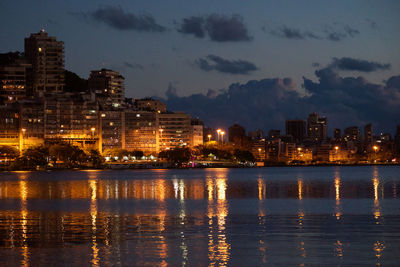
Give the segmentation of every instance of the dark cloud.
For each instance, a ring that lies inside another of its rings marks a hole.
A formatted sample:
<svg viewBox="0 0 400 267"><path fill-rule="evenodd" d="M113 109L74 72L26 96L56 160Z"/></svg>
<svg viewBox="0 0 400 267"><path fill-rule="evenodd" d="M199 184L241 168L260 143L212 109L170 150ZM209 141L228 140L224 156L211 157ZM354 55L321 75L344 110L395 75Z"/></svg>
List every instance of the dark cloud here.
<svg viewBox="0 0 400 267"><path fill-rule="evenodd" d="M360 34L360 31L348 25L344 25L343 27L339 26L331 27L333 26L327 26L324 31L326 35L326 39L332 41L338 42L350 37L353 38L357 35Z"/></svg>
<svg viewBox="0 0 400 267"><path fill-rule="evenodd" d="M347 57L342 57L344 58L333 58L333 63L329 66L345 71L350 71L371 72L381 70L387 70L391 68L391 64L386 63L386 64L379 63L377 62L351 58Z"/></svg>
<svg viewBox="0 0 400 267"><path fill-rule="evenodd" d="M210 71L214 70L222 73L237 74L248 74L251 72L258 70L257 66L249 61L241 60L227 60L215 55L209 55L205 58L199 58L195 63L201 70L206 71Z"/></svg>
<svg viewBox="0 0 400 267"><path fill-rule="evenodd" d="M243 22L243 18L238 15L234 15L231 17L221 15L213 14L208 17L206 22L205 27L211 39L211 40L219 42L234 41L249 41L252 39L249 35L246 27Z"/></svg>
<svg viewBox="0 0 400 267"><path fill-rule="evenodd" d="M307 31L302 31L299 29L295 28L291 28L284 25L284 26L279 29L272 30L269 32L273 35L289 39L296 39L300 40L309 39L319 39L321 38L317 35L311 32Z"/></svg>
<svg viewBox="0 0 400 267"><path fill-rule="evenodd" d="M249 35L247 28L243 21L243 18L239 15L234 15L230 16L215 14L203 16L195 16L184 18L180 27L176 30L183 34L191 34L198 38L204 38L207 34L212 41L221 42L248 41L253 40Z"/></svg>
<svg viewBox="0 0 400 267"><path fill-rule="evenodd" d="M347 38L353 38L357 35L360 34L359 30L354 28L349 25L341 25L337 23L331 25L327 25L323 31L323 33L317 33L309 31L298 29L300 28L290 27L285 25L272 28L269 30L269 34L283 38L295 40L304 40L311 39L320 40L325 39L330 41L334 41L336 42L341 41ZM264 31L267 31L265 26L261 29Z"/></svg>
<svg viewBox="0 0 400 267"><path fill-rule="evenodd" d="M196 37L200 38L204 38L205 36L204 22L204 18L203 17L199 17L193 16L194 17L184 18L181 26L178 30L178 32L180 32L184 34L192 34Z"/></svg>
<svg viewBox="0 0 400 267"><path fill-rule="evenodd" d="M312 63L312 67L320 67L321 65L321 64L317 62L313 62L315 63Z"/></svg>
<svg viewBox="0 0 400 267"><path fill-rule="evenodd" d="M343 128L354 125L361 126L372 121L375 131L389 132L393 131L396 125L400 123L400 76L392 76L383 84L371 83L361 77L341 77L333 68L324 68L316 71L317 82L304 77L304 88L308 91L305 96L297 92L295 83L289 78L282 79L276 78L249 81L243 84L236 83L232 84L226 89L218 92L209 90L208 95L196 94L185 97L180 97L175 94L165 100L169 109L184 111L203 119L208 126L217 127L227 127L235 123L243 124L248 130L260 128L266 130L275 128L284 130L284 120L292 118L307 118L308 114L315 112L327 116L331 136L333 128Z"/></svg>
<svg viewBox="0 0 400 267"><path fill-rule="evenodd" d="M125 68L126 67L131 69L135 69L142 70L144 69L143 65L139 64L133 64L126 61L123 62Z"/></svg>
<svg viewBox="0 0 400 267"><path fill-rule="evenodd" d="M162 32L166 31L166 28L158 24L155 20L151 15L136 15L129 12L125 12L121 7L105 6L107 7L102 7L92 12L84 13L80 14L86 18L90 19L107 24L109 26L115 29L122 30L130 30L150 32Z"/></svg>

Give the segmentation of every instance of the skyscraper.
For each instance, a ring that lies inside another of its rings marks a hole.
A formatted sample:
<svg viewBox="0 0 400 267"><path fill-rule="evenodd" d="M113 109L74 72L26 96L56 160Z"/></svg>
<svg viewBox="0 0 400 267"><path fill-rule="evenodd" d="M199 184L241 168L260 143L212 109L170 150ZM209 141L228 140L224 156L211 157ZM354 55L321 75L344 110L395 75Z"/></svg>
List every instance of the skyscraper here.
<svg viewBox="0 0 400 267"><path fill-rule="evenodd" d="M367 145L371 144L373 140L372 139L372 124L371 123L367 124L364 128L364 143Z"/></svg>
<svg viewBox="0 0 400 267"><path fill-rule="evenodd" d="M308 123L308 129L307 133L309 138L315 142L320 142L326 139L327 137L327 118L325 117L320 117L317 113L313 113L309 115L307 123Z"/></svg>
<svg viewBox="0 0 400 267"><path fill-rule="evenodd" d="M289 136L289 135L292 136L295 143L301 143L303 140L306 134L306 124L304 120L286 120L286 135Z"/></svg>
<svg viewBox="0 0 400 267"><path fill-rule="evenodd" d="M29 82L33 90L33 94L37 93L62 92L65 85L64 68L64 43L61 41L57 41L55 37L48 36L48 33L42 30L38 33L32 33L29 38L25 38L25 56L32 66L32 77Z"/></svg>

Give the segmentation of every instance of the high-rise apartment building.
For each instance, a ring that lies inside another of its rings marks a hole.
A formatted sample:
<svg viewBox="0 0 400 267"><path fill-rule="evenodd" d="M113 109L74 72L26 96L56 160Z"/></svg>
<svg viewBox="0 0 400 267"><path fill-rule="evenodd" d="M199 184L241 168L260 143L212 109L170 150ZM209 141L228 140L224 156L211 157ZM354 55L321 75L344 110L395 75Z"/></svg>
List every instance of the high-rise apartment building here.
<svg viewBox="0 0 400 267"><path fill-rule="evenodd" d="M326 139L327 137L327 118L325 117L320 117L317 113L313 113L309 115L307 123L307 131L308 139L309 137L312 141L317 143L322 141Z"/></svg>
<svg viewBox="0 0 400 267"><path fill-rule="evenodd" d="M95 92L100 105L105 106L111 106L114 108L120 107L123 103L125 99L125 91L124 82L125 78L117 71L105 69L91 71L88 81L88 86L90 91Z"/></svg>
<svg viewBox="0 0 400 267"><path fill-rule="evenodd" d="M301 143L306 135L306 122L303 120L286 120L286 135L288 136L292 136L295 143Z"/></svg>
<svg viewBox="0 0 400 267"><path fill-rule="evenodd" d="M125 149L129 151L142 151L146 155L155 155L159 152L158 149L158 130L156 118L156 113L148 111L141 111L125 110L124 114L125 118Z"/></svg>
<svg viewBox="0 0 400 267"><path fill-rule="evenodd" d="M61 41L57 41L55 37L48 36L48 33L42 30L38 33L32 33L29 38L25 38L25 56L29 63L32 64L32 76L29 82L33 90L33 94L39 93L62 92L65 85L64 66L64 43Z"/></svg>
<svg viewBox="0 0 400 267"><path fill-rule="evenodd" d="M190 145L192 148L194 147L203 145L203 123L201 120L197 119L191 119L191 124L190 141Z"/></svg>
<svg viewBox="0 0 400 267"><path fill-rule="evenodd" d="M157 113L159 132L159 151L183 147L190 147L191 120L190 115L182 112L168 112L159 114Z"/></svg>
<svg viewBox="0 0 400 267"><path fill-rule="evenodd" d="M372 144L373 138L372 128L372 124L370 123L368 124L364 127L364 142L367 146L368 145Z"/></svg>
<svg viewBox="0 0 400 267"><path fill-rule="evenodd" d="M31 65L23 58L21 53L17 52L9 52L11 53L0 54L0 97L9 102L14 102L22 99L26 97L27 93L31 91L28 87L27 81L29 80L31 72Z"/></svg>

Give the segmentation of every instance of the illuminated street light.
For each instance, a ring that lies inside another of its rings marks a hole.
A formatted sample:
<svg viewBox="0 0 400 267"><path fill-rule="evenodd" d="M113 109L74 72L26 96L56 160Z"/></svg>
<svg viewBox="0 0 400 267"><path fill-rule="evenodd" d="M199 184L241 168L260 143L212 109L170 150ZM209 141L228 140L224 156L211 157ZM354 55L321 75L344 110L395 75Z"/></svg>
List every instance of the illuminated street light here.
<svg viewBox="0 0 400 267"><path fill-rule="evenodd" d="M94 138L94 136L95 128L93 126L91 129L92 134L92 138Z"/></svg>
<svg viewBox="0 0 400 267"><path fill-rule="evenodd" d="M379 147L375 145L372 147L375 152L375 163L377 159L377 152L379 148Z"/></svg>
<svg viewBox="0 0 400 267"><path fill-rule="evenodd" d="M221 132L222 139L221 137L222 141L222 144L224 140L223 139L225 133L226 132L222 131Z"/></svg>
<svg viewBox="0 0 400 267"><path fill-rule="evenodd" d="M209 143L211 140L212 135L210 133L209 135L207 135Z"/></svg>
<svg viewBox="0 0 400 267"><path fill-rule="evenodd" d="M219 143L219 138L221 130L222 129L218 129L217 132L217 137L218 135L217 140Z"/></svg>

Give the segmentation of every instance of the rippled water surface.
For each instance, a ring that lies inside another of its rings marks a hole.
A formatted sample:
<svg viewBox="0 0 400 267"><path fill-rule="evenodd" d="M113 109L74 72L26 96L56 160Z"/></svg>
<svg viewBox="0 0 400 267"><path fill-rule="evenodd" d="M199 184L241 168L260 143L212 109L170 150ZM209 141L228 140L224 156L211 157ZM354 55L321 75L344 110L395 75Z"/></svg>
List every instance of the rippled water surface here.
<svg viewBox="0 0 400 267"><path fill-rule="evenodd" d="M0 266L80 266L84 265L102 266L106 265L121 266L267 266L275 265L286 266L343 266L370 265L400 266L400 166L366 167L330 167L230 169L167 170L81 171L49 172L22 172L0 173Z"/></svg>

